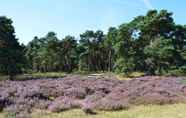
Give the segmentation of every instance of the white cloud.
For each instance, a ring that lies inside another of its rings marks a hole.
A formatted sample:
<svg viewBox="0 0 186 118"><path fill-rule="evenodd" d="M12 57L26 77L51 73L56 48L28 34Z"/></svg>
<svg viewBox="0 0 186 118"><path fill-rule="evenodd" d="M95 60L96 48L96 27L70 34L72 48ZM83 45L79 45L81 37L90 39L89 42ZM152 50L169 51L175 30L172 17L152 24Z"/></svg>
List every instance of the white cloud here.
<svg viewBox="0 0 186 118"><path fill-rule="evenodd" d="M142 0L147 8L149 9L153 9L153 7L150 1L151 0Z"/></svg>

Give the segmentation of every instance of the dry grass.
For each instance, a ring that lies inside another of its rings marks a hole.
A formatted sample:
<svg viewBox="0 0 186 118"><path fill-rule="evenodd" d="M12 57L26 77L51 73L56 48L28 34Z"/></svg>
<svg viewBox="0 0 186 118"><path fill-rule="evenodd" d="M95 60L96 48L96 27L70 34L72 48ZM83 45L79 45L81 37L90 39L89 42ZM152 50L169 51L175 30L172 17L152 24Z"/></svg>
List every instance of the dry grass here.
<svg viewBox="0 0 186 118"><path fill-rule="evenodd" d="M60 113L54 113L38 111L34 113L32 118L185 118L186 116L186 111L185 113L186 105L186 104L175 104L173 105L166 105L162 106L154 105L142 106L138 106L128 110L129 111L122 110L124 111L110 112L98 112L98 114L96 115L87 115L82 112L82 110L72 110Z"/></svg>
<svg viewBox="0 0 186 118"><path fill-rule="evenodd" d="M130 79L141 77L145 75L145 73L141 72L133 72L127 75L121 75L123 74L117 75L117 78L120 80L132 80Z"/></svg>
<svg viewBox="0 0 186 118"><path fill-rule="evenodd" d="M66 76L66 73L62 72L48 72L44 73L37 73L27 74L17 75L13 78L16 80L23 80L34 79L38 79L42 78L40 79L47 78L62 78ZM0 75L0 80L8 80L9 78L9 76L4 75Z"/></svg>
<svg viewBox="0 0 186 118"><path fill-rule="evenodd" d="M44 73L34 73L30 75L33 76L35 78L61 78L66 76L66 73L62 72L48 72Z"/></svg>

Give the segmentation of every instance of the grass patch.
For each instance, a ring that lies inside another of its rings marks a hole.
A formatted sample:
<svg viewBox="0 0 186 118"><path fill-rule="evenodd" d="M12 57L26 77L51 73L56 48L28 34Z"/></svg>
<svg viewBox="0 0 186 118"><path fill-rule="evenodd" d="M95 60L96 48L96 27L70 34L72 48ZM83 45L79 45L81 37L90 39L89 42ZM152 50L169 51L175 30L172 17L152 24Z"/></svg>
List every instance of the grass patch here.
<svg viewBox="0 0 186 118"><path fill-rule="evenodd" d="M24 80L35 79L50 78L62 78L66 76L67 74L68 73L60 72L47 72L45 73L36 73L24 74L15 76L15 80ZM96 73L96 74L100 75L99 74L105 77L111 78L115 76L115 74L111 72L104 72L98 71L100 72L93 72L81 71L79 72L78 70L77 72L73 72L72 74L76 74L84 76L90 76ZM140 77L145 75L144 73L140 72L133 72L127 75L125 74L120 74L116 76L119 80L130 80L132 78ZM0 80L8 80L9 78L9 76L4 75L0 75Z"/></svg>
<svg viewBox="0 0 186 118"><path fill-rule="evenodd" d="M106 74L111 73L113 72L101 71L74 71L72 74L86 75L95 74Z"/></svg>
<svg viewBox="0 0 186 118"><path fill-rule="evenodd" d="M141 72L131 72L133 73L125 74L121 74L117 75L117 78L120 80L129 80L133 78L137 78L140 77L145 76L145 73Z"/></svg>
<svg viewBox="0 0 186 118"><path fill-rule="evenodd" d="M3 80L8 80L9 78L9 76L4 75L0 75L0 81Z"/></svg>
<svg viewBox="0 0 186 118"><path fill-rule="evenodd" d="M130 80L132 78L121 75L117 75L117 77L116 75L117 79L122 80Z"/></svg>
<svg viewBox="0 0 186 118"><path fill-rule="evenodd" d="M48 72L46 73L34 73L29 76L31 76L35 78L61 78L66 76L66 73L62 72Z"/></svg>
<svg viewBox="0 0 186 118"><path fill-rule="evenodd" d="M50 78L62 78L66 76L66 73L60 72L48 72L46 73L36 73L26 74L18 75L14 77L14 80L24 80L35 79ZM0 80L8 80L9 78L9 76L1 75L0 78Z"/></svg>
<svg viewBox="0 0 186 118"><path fill-rule="evenodd" d="M172 105L167 105L161 106L157 105L139 106L132 108L128 110L124 110L115 112L107 112L101 111L96 115L87 115L80 110L76 109L77 110L72 110L60 113L53 113L41 111L37 111L32 114L32 118L185 118L186 114L185 110L186 108L186 104L176 104Z"/></svg>
<svg viewBox="0 0 186 118"><path fill-rule="evenodd" d="M129 74L128 77L134 78L139 77L145 76L145 73L141 72L133 72Z"/></svg>

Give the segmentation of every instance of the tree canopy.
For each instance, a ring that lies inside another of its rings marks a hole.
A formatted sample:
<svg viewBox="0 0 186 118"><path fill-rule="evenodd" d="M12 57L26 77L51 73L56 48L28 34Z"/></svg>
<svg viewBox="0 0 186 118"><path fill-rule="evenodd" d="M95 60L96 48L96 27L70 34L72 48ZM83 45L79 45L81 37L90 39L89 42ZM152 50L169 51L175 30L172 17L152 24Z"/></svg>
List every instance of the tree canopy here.
<svg viewBox="0 0 186 118"><path fill-rule="evenodd" d="M80 34L80 37L78 41L74 36L67 36L62 39L58 38L55 32L49 32L46 36L42 37L35 36L33 40L29 42L27 46L20 46L15 36L11 19L4 17L0 17L0 72L8 74L16 73L20 72L26 61L27 70L31 70L34 72L46 72L61 71L65 72L82 71L109 71L121 73L128 73L136 71L141 71L149 74L182 73L186 73L186 26L175 23L171 13L166 10L156 11L158 10L149 10L145 16L137 16L130 22L122 24L118 27L110 27L106 35L102 30L93 31L88 30ZM22 59L27 61L20 60Z"/></svg>
<svg viewBox="0 0 186 118"><path fill-rule="evenodd" d="M8 17L0 17L0 73L5 74L7 74L11 76L11 77L16 74L19 73L21 73L21 69L23 68L24 60L23 60L24 55L23 48L18 42L18 40L15 35L14 27L12 25L12 20L7 18Z"/></svg>

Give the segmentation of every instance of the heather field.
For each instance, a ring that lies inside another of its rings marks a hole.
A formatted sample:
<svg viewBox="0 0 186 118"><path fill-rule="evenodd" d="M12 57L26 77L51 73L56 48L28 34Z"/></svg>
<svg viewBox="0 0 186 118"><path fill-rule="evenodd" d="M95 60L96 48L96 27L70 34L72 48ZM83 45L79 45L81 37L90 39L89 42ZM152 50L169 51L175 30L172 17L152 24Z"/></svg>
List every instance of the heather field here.
<svg viewBox="0 0 186 118"><path fill-rule="evenodd" d="M182 118L184 115L184 111L182 114L182 110L186 108L185 101L186 103L186 79L183 77L171 77L149 76L142 77L124 80L119 80L114 76L96 76L68 75L64 78L52 79L39 79L35 80L15 81L0 81L0 106L2 113L2 117L25 118L29 117L38 118L54 118L52 117L61 118L71 118L75 117L78 118L91 117L99 118L97 117L106 118L118 118L122 117L131 118L145 118L143 117L153 118L162 116L164 118L175 118L180 112L180 116L177 118Z"/></svg>
<svg viewBox="0 0 186 118"><path fill-rule="evenodd" d="M186 11L186 0L181 2L174 0L168 2L161 0L59 0L49 0L43 1L39 0L21 0L17 1L3 0L0 5L0 107L0 118L186 118L186 22L186 17L182 11Z"/></svg>

